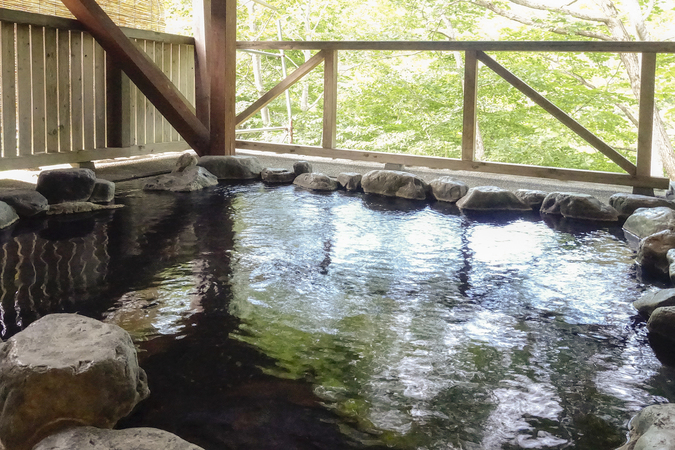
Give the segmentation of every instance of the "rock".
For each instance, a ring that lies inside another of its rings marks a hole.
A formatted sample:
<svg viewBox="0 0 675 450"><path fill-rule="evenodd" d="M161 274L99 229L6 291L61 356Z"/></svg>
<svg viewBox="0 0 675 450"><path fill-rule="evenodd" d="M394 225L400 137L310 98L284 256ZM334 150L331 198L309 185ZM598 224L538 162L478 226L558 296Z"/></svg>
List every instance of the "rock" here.
<svg viewBox="0 0 675 450"><path fill-rule="evenodd" d="M655 309L652 313L647 323L647 328L649 332L657 334L668 339L675 340L675 306L664 306Z"/></svg>
<svg viewBox="0 0 675 450"><path fill-rule="evenodd" d="M173 172L169 174L160 175L152 178L144 185L143 190L149 190L179 192L191 192L217 185L219 180L216 177L203 167L191 166L186 168L181 172Z"/></svg>
<svg viewBox="0 0 675 450"><path fill-rule="evenodd" d="M666 254L666 256L669 266L669 278L670 276L671 283L675 284L675 249L669 249Z"/></svg>
<svg viewBox="0 0 675 450"><path fill-rule="evenodd" d="M643 270L655 276L660 276L669 275L669 264L667 258L667 251L675 247L675 232L670 230L665 230L646 237L640 241L638 248L636 262L642 266Z"/></svg>
<svg viewBox="0 0 675 450"><path fill-rule="evenodd" d="M182 172L186 169L197 165L199 160L198 160L197 156L190 152L185 152L178 158L176 162L176 166L171 173L178 173Z"/></svg>
<svg viewBox="0 0 675 450"><path fill-rule="evenodd" d="M630 422L629 442L617 450L665 450L675 448L675 404L668 403L649 406L640 411Z"/></svg>
<svg viewBox="0 0 675 450"><path fill-rule="evenodd" d="M91 427L78 427L65 430L48 437L35 446L32 450L70 450L74 449L83 450L202 450L202 448L188 442L169 432L152 428L134 428L119 430L110 430Z"/></svg>
<svg viewBox="0 0 675 450"><path fill-rule="evenodd" d="M4 202L0 200L0 230L8 227L17 221L19 217L15 211L11 206Z"/></svg>
<svg viewBox="0 0 675 450"><path fill-rule="evenodd" d="M464 196L466 195L469 189L467 185L463 182L459 181L447 176L435 179L429 183L432 194L437 201L456 202Z"/></svg>
<svg viewBox="0 0 675 450"><path fill-rule="evenodd" d="M46 212L49 208L47 199L40 193L32 189L19 189L0 192L0 200L6 203L12 207L20 217L26 218L35 216L35 215Z"/></svg>
<svg viewBox="0 0 675 450"><path fill-rule="evenodd" d="M105 210L118 209L124 207L124 205L108 204L110 205L102 205L89 202L65 202L67 203L62 203L50 205L49 209L46 214L51 215L70 214L91 212Z"/></svg>
<svg viewBox="0 0 675 450"><path fill-rule="evenodd" d="M262 181L271 184L289 184L293 182L296 176L295 172L280 168L265 168L261 173Z"/></svg>
<svg viewBox="0 0 675 450"><path fill-rule="evenodd" d="M338 189L338 183L326 175L319 173L302 173L295 178L293 184L307 189L327 191L333 191Z"/></svg>
<svg viewBox="0 0 675 450"><path fill-rule="evenodd" d="M667 190L665 195L666 199L671 200L675 200L675 184L673 181L669 181L669 186Z"/></svg>
<svg viewBox="0 0 675 450"><path fill-rule="evenodd" d="M114 198L115 192L115 184L110 181L98 178L97 177L94 187L93 191L88 201L95 203L107 203L111 202Z"/></svg>
<svg viewBox="0 0 675 450"><path fill-rule="evenodd" d="M55 169L41 172L38 178L36 190L46 198L49 204L68 202L86 201L90 198L93 191L96 180L95 173L89 169Z"/></svg>
<svg viewBox="0 0 675 450"><path fill-rule="evenodd" d="M563 217L580 220L605 221L612 222L618 220L618 212L612 207L601 202L593 196L587 194L554 192L549 194L545 197L540 210L541 213L562 215Z"/></svg>
<svg viewBox="0 0 675 450"><path fill-rule="evenodd" d="M404 165L399 163L385 163L384 168L384 170L398 171L402 171L404 169Z"/></svg>
<svg viewBox="0 0 675 450"><path fill-rule="evenodd" d="M663 289L658 291L645 293L637 300L633 302L633 305L643 317L649 318L653 311L657 308L667 306L675 306L675 289Z"/></svg>
<svg viewBox="0 0 675 450"><path fill-rule="evenodd" d="M235 180L258 179L263 168L257 158L252 156L202 156L199 160L198 165L203 167L219 179L228 180Z"/></svg>
<svg viewBox="0 0 675 450"><path fill-rule="evenodd" d="M468 193L457 202L457 206L462 210L477 211L531 211L530 206L522 202L513 192L494 186L481 186L469 189Z"/></svg>
<svg viewBox="0 0 675 450"><path fill-rule="evenodd" d="M519 189L515 191L515 195L524 203L530 206L534 210L540 210L542 204L548 193L540 190Z"/></svg>
<svg viewBox="0 0 675 450"><path fill-rule="evenodd" d="M629 233L638 239L642 239L652 234L666 230L675 230L675 210L662 206L653 208L639 208L627 219L623 225L624 232Z"/></svg>
<svg viewBox="0 0 675 450"><path fill-rule="evenodd" d="M675 202L662 198L640 195L624 193L618 193L611 196L609 200L609 204L616 209L621 218L626 218L633 214L638 208L644 208L667 207L675 210Z"/></svg>
<svg viewBox="0 0 675 450"><path fill-rule="evenodd" d="M145 372L138 365L135 347L127 332L116 326L74 314L50 314L36 321L0 346L0 440L7 450L28 450L47 436L69 427L87 425L103 428L112 428L119 419L129 414L136 404L149 395Z"/></svg>
<svg viewBox="0 0 675 450"><path fill-rule="evenodd" d="M293 164L293 170L296 175L296 176L305 173L312 173L313 169L312 170L312 165L307 161L298 161Z"/></svg>
<svg viewBox="0 0 675 450"><path fill-rule="evenodd" d="M350 172L340 173L337 178L337 182L341 185L340 186L348 191L358 191L362 189L361 183L362 179L362 175L360 173Z"/></svg>
<svg viewBox="0 0 675 450"><path fill-rule="evenodd" d="M361 184L364 192L392 197L396 197L415 200L426 200L429 189L428 184L415 175L407 172L382 170L373 170L362 176Z"/></svg>

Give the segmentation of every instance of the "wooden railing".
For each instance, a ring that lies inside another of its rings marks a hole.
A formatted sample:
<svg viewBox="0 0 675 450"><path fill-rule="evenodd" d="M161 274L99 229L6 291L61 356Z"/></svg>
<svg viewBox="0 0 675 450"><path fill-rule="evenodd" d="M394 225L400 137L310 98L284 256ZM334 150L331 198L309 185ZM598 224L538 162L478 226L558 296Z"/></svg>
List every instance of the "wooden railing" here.
<svg viewBox="0 0 675 450"><path fill-rule="evenodd" d="M106 57L106 53L83 28L78 21L10 10L0 9L0 130L0 170L35 167L52 164L84 162L99 159L182 150L190 148L138 89ZM194 38L124 28L125 34L147 53L193 105L195 93Z"/></svg>
<svg viewBox="0 0 675 450"><path fill-rule="evenodd" d="M469 42L367 42L360 41L342 42L281 42L255 41L237 43L237 49L258 50L318 50L313 57L237 116L237 126L241 124L320 64L324 62L324 109L322 146L287 145L238 140L236 148L245 149L401 164L406 165L462 170L633 186L637 188L667 188L667 178L651 176L652 136L656 58L657 53L675 53L675 43L669 42ZM459 51L465 53L464 102L463 108L462 159L340 149L336 148L338 51L431 51L440 52ZM506 51L541 52L587 52L642 53L641 93L636 165L626 158L485 53ZM479 161L475 160L478 86L478 65L479 61L528 97L620 167L625 173L591 171Z"/></svg>

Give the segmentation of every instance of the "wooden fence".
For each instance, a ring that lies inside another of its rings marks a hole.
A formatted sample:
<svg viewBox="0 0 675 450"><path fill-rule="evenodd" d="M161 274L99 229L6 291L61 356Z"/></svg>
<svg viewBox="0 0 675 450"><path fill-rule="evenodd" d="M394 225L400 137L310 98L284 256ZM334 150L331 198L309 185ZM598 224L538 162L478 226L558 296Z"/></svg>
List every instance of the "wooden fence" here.
<svg viewBox="0 0 675 450"><path fill-rule="evenodd" d="M651 176L652 136L656 58L657 53L675 53L675 43L667 42L459 42L367 42L360 41L291 42L237 42L237 48L257 51L272 50L315 50L319 52L236 117L237 127L323 62L324 66L324 82L323 135L321 146L288 145L238 140L235 147L244 149L410 165L526 176L633 186L637 188L667 188L667 178ZM461 159L340 149L336 148L338 57L339 51L432 51L439 52L460 51L465 53L462 155ZM601 52L642 54L642 67L640 109L636 164L630 161L549 101L487 54L493 52L515 51L538 52ZM475 161L478 85L478 61L499 75L620 167L626 173L616 173Z"/></svg>
<svg viewBox="0 0 675 450"><path fill-rule="evenodd" d="M106 53L82 27L78 21L10 10L0 9L0 131L0 169L28 168L51 164L72 163L124 156L185 150L188 146L138 89L106 58ZM195 79L194 38L126 28L124 32L156 63L194 106Z"/></svg>

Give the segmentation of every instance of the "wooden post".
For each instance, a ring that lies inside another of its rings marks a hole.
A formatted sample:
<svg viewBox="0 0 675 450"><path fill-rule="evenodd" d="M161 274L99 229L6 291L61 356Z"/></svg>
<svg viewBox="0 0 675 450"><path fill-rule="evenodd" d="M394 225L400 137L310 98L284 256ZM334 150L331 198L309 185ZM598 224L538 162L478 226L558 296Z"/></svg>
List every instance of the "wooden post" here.
<svg viewBox="0 0 675 450"><path fill-rule="evenodd" d="M194 55L195 69L195 102L197 118L204 124L207 129L210 129L210 80L208 71L206 37L210 35L211 19L211 0L193 0L193 13L194 19L193 28L193 32L195 40L195 51Z"/></svg>
<svg viewBox="0 0 675 450"><path fill-rule="evenodd" d="M107 147L115 147L119 148L130 147L132 144L130 98L130 90L131 84L129 78L125 76L120 68L108 58L106 58L106 93L107 101L106 105L107 113L107 120L106 124L107 130Z"/></svg>
<svg viewBox="0 0 675 450"><path fill-rule="evenodd" d="M204 18L205 28L209 31L205 43L208 67L207 71L210 82L210 103L209 108L210 140L209 155L235 155L235 132L236 116L235 111L236 89L236 0L203 0L205 5L210 4L210 21L208 9L204 11ZM199 83L204 81L196 79Z"/></svg>
<svg viewBox="0 0 675 450"><path fill-rule="evenodd" d="M465 58L464 92L463 113L462 150L462 161L474 161L476 139L477 107L477 79L478 63L476 51L465 51Z"/></svg>
<svg viewBox="0 0 675 450"><path fill-rule="evenodd" d="M642 53L641 81L639 108L638 142L637 147L637 172L636 174L638 178L648 178L651 174L651 168L653 141L654 103L655 83L656 53ZM638 188L634 187L633 192L645 195L654 195L653 189Z"/></svg>
<svg viewBox="0 0 675 450"><path fill-rule="evenodd" d="M336 148L336 142L337 101L337 87L338 65L338 54L337 50L330 50L325 52L324 67L324 90L323 127L322 148Z"/></svg>

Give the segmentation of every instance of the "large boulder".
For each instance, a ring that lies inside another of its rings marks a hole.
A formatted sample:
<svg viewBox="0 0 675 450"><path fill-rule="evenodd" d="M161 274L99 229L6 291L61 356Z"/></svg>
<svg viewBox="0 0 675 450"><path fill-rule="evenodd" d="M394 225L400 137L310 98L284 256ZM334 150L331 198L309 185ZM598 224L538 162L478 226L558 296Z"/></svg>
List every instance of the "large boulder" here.
<svg viewBox="0 0 675 450"><path fill-rule="evenodd" d="M265 168L261 173L261 177L263 182L270 184L289 184L293 182L296 176L295 172L286 169L280 168Z"/></svg>
<svg viewBox="0 0 675 450"><path fill-rule="evenodd" d="M675 448L675 404L669 403L649 406L640 411L630 422L629 442L617 450L667 450Z"/></svg>
<svg viewBox="0 0 675 450"><path fill-rule="evenodd" d="M519 189L515 191L515 195L524 203L530 206L534 210L540 210L542 204L548 193L544 191L538 190L523 189Z"/></svg>
<svg viewBox="0 0 675 450"><path fill-rule="evenodd" d="M675 306L664 306L655 309L650 316L647 325L648 332L654 333L671 340L675 340Z"/></svg>
<svg viewBox="0 0 675 450"><path fill-rule="evenodd" d="M94 187L93 191L88 201L95 203L107 203L111 202L114 198L115 192L115 183L103 179L97 178Z"/></svg>
<svg viewBox="0 0 675 450"><path fill-rule="evenodd" d="M640 241L638 248L636 260L639 265L641 265L644 271L654 276L661 277L669 275L669 263L667 257L667 251L675 247L675 232L670 230L665 230L660 232L650 235Z"/></svg>
<svg viewBox="0 0 675 450"><path fill-rule="evenodd" d="M353 172L347 172L343 173L340 173L337 178L337 181L342 188L348 191L357 191L361 189L362 174Z"/></svg>
<svg viewBox="0 0 675 450"><path fill-rule="evenodd" d="M444 176L433 180L429 183L432 194L436 200L454 203L466 195L469 189L465 183L454 179L448 176Z"/></svg>
<svg viewBox="0 0 675 450"><path fill-rule="evenodd" d="M334 191L338 189L338 183L326 175L319 173L303 173L294 178L293 184L306 189L325 191Z"/></svg>
<svg viewBox="0 0 675 450"><path fill-rule="evenodd" d="M633 302L633 305L643 317L649 318L654 310L657 308L667 306L675 306L675 289L664 289L645 293L637 300Z"/></svg>
<svg viewBox="0 0 675 450"><path fill-rule="evenodd" d="M144 190L166 191L177 192L191 192L217 185L219 180L216 177L203 167L194 166L190 166L179 172L174 172L157 176L150 179L143 187Z"/></svg>
<svg viewBox="0 0 675 450"><path fill-rule="evenodd" d="M198 165L203 167L219 179L228 180L237 180L258 179L263 169L258 159L252 156L211 156L202 156L199 160Z"/></svg>
<svg viewBox="0 0 675 450"><path fill-rule="evenodd" d="M642 195L623 193L618 193L611 196L609 200L609 205L616 209L621 218L626 218L633 214L638 208L644 208L667 207L675 210L675 202L662 198Z"/></svg>
<svg viewBox="0 0 675 450"><path fill-rule="evenodd" d="M74 427L48 437L35 446L33 450L162 450L202 450L202 448L188 442L169 432L152 428L134 428L119 430L110 430L91 427Z"/></svg>
<svg viewBox="0 0 675 450"><path fill-rule="evenodd" d="M112 428L119 419L127 415L137 403L149 395L145 373L138 365L135 347L127 332L117 326L73 314L51 314L38 320L0 346L0 441L7 450L28 450L46 437L58 431L74 426L89 425L102 428Z"/></svg>
<svg viewBox="0 0 675 450"><path fill-rule="evenodd" d="M15 211L11 206L4 202L0 201L0 230L8 227L17 221L19 217Z"/></svg>
<svg viewBox="0 0 675 450"><path fill-rule="evenodd" d="M675 230L675 210L668 207L661 206L652 208L639 208L633 212L623 224L624 232L633 236L638 239L642 239L652 234L666 230Z"/></svg>
<svg viewBox="0 0 675 450"><path fill-rule="evenodd" d="M59 169L44 171L40 173L37 183L36 190L46 198L50 204L69 202L87 201L91 197L96 181L96 174L90 169L74 169Z"/></svg>
<svg viewBox="0 0 675 450"><path fill-rule="evenodd" d="M593 196L587 194L575 193L554 192L548 194L545 198L540 209L540 213L561 215L567 218L581 220L600 221L613 222L618 220L618 212L612 207L601 202Z"/></svg>
<svg viewBox="0 0 675 450"><path fill-rule="evenodd" d="M297 176L304 173L311 173L313 172L312 165L307 161L296 161L293 165L293 170L296 176Z"/></svg>
<svg viewBox="0 0 675 450"><path fill-rule="evenodd" d="M12 190L0 192L0 201L5 202L13 208L19 216L25 218L34 216L38 214L46 212L49 208L47 199L40 193L32 189L15 189L17 190Z"/></svg>
<svg viewBox="0 0 675 450"><path fill-rule="evenodd" d="M512 192L496 186L482 186L469 189L468 193L457 202L457 206L462 210L485 212L494 211L513 211L518 212L531 210L530 206L524 203Z"/></svg>
<svg viewBox="0 0 675 450"><path fill-rule="evenodd" d="M362 189L366 193L377 194L392 197L397 197L415 200L426 200L429 189L427 183L415 175L407 172L387 170L374 170L363 175L361 182Z"/></svg>

